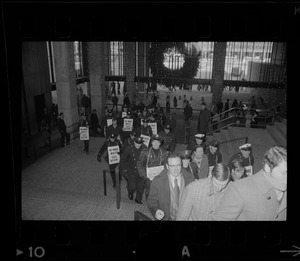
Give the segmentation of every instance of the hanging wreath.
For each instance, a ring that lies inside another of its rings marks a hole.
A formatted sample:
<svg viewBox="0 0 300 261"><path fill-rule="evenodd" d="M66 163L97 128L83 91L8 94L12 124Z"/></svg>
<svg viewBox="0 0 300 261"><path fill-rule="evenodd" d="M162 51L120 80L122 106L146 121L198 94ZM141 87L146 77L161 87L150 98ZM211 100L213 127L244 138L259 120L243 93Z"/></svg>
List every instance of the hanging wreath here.
<svg viewBox="0 0 300 261"><path fill-rule="evenodd" d="M166 78L185 78L192 79L196 76L199 65L199 61L201 53L201 50L198 54L195 47L190 55L186 47L185 48L184 42L152 42L149 51L149 64L153 77ZM165 55L168 51L174 49L175 49L175 53L176 52L183 55L184 59L183 66L178 69L171 69L167 68L164 64ZM167 79L160 82L164 84L171 85Z"/></svg>

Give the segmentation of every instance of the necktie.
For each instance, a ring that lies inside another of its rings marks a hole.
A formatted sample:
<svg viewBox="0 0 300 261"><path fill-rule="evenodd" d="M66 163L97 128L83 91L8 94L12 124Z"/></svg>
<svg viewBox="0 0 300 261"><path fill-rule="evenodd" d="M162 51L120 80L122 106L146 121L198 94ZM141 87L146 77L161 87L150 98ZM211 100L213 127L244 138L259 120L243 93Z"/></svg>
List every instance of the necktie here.
<svg viewBox="0 0 300 261"><path fill-rule="evenodd" d="M179 204L179 202L180 190L178 185L178 181L176 177L174 181L175 185L174 189L175 197L175 199L178 206Z"/></svg>

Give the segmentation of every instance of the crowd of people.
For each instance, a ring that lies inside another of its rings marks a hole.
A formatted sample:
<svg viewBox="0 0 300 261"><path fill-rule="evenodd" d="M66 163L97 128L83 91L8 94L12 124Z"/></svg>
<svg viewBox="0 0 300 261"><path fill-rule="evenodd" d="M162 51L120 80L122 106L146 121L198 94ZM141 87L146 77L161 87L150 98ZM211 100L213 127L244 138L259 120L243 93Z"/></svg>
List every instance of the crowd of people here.
<svg viewBox="0 0 300 261"><path fill-rule="evenodd" d="M102 145L97 156L99 163L104 158L109 165L114 189L116 185L116 175L120 175L118 179L127 181L128 198L139 204L143 204L142 200L144 194L147 205L155 220L286 220L286 178L287 172L286 161L287 153L285 148L277 146L270 148L264 156L262 169L255 174L253 169L254 161L252 144L247 143L242 145L238 148L239 152L231 156L228 162L224 163L219 142L214 140L206 142L206 129L198 128L198 132L187 145L185 150L178 153L174 153L176 145L176 122L172 114L165 115L161 106L143 106L142 101L139 105L131 107L124 106L120 113L116 114L111 110L107 110L107 114L102 122L106 142ZM110 164L107 150L108 146L118 146L118 152L120 159L117 163ZM126 119L132 119L131 128L125 130L125 123ZM205 112L205 103L202 108Z"/></svg>

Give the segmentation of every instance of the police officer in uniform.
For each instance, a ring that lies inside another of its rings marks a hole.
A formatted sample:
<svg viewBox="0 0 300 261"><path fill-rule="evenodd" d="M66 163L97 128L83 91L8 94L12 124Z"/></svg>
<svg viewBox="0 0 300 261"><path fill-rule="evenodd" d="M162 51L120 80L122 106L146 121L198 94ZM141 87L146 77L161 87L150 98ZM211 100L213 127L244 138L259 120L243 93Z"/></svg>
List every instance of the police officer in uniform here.
<svg viewBox="0 0 300 261"><path fill-rule="evenodd" d="M107 129L106 133L106 137L110 137L111 134L114 134L122 143L122 126L120 125L118 125L118 121L117 117L114 117L112 120L112 125L110 125Z"/></svg>
<svg viewBox="0 0 300 261"><path fill-rule="evenodd" d="M252 148L251 144L247 143L239 147L240 151L240 152L233 155L230 159L228 163L229 168L231 169L233 168L232 163L234 159L239 158L242 160L244 165L247 176L249 176L253 175L253 171L254 159L252 152Z"/></svg>
<svg viewBox="0 0 300 261"><path fill-rule="evenodd" d="M107 138L110 136L108 135L107 137L107 120L115 118L114 117L113 112L112 110L108 110L107 112L107 116L106 114L105 116L102 120L101 123L101 127L103 131L104 136Z"/></svg>
<svg viewBox="0 0 300 261"><path fill-rule="evenodd" d="M89 124L90 126L88 119L87 121L86 114L84 113L81 115L82 117L79 122L79 126L78 127L80 132L80 127L87 127L89 133ZM89 152L89 140L83 140L84 146L84 153L85 151L87 155Z"/></svg>
<svg viewBox="0 0 300 261"><path fill-rule="evenodd" d="M105 157L104 157L107 163L109 164L109 161L107 149L109 147L115 146L119 146L120 152L121 155L122 151L122 145L120 141L121 140L118 140L116 135L112 133L111 133L109 137L103 144L98 153L97 158L98 162L101 162L101 159L105 153ZM115 190L116 184L116 175L120 175L119 170L119 163L115 163L117 164L110 164L109 166L110 172L112 179L113 183L113 187ZM120 178L119 180L121 181L121 176L119 176Z"/></svg>
<svg viewBox="0 0 300 261"><path fill-rule="evenodd" d="M147 148L143 143L143 139L140 137L135 137L133 143L126 148L122 154L120 164L120 168L122 176L127 180L127 184L128 196L130 200L133 200L134 194L136 192L135 202L142 205L142 200L144 188L144 180L139 175L137 167L137 162L143 149Z"/></svg>
<svg viewBox="0 0 300 261"><path fill-rule="evenodd" d="M149 136L151 138L153 134L152 132L152 128L148 125L148 119L144 119L142 120L143 124L140 128L137 129L137 134L138 136L142 135Z"/></svg>
<svg viewBox="0 0 300 261"><path fill-rule="evenodd" d="M122 137L123 141L127 140L130 136L130 134L132 130L130 131L126 131L122 129ZM131 113L129 110L126 115L127 116L123 118L121 122L121 125L123 129L125 125L124 124L125 121L123 120L128 119L132 119L133 121L133 116L132 118ZM132 124L132 128L133 130L133 126Z"/></svg>
<svg viewBox="0 0 300 261"><path fill-rule="evenodd" d="M151 182L151 181L147 176L147 169L149 168L161 166L165 166L168 155L169 155L168 152L163 149L160 148L162 141L161 137L158 135L153 135L151 138L150 143L150 147L143 150L140 155L139 159L137 163L137 166L139 174L144 180L145 191L146 199L148 198L150 190Z"/></svg>
<svg viewBox="0 0 300 261"><path fill-rule="evenodd" d="M171 126L169 125L165 125L164 130L159 133L159 137L160 135L163 141L161 147L163 149L169 152L173 153L174 149L175 151L176 143L176 138L175 134L171 132Z"/></svg>
<svg viewBox="0 0 300 261"><path fill-rule="evenodd" d="M206 149L206 145L205 143L206 137L206 135L202 133L199 133L195 135L195 139L189 142L189 143L186 149L186 153L184 154L191 154L195 147L199 145L202 145L205 153Z"/></svg>

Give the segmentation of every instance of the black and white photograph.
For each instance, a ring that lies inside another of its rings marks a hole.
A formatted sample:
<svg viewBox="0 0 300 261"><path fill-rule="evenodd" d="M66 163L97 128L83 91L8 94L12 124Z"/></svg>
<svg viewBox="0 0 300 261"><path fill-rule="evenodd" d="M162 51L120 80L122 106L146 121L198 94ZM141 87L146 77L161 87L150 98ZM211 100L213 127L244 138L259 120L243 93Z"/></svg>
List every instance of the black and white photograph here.
<svg viewBox="0 0 300 261"><path fill-rule="evenodd" d="M147 220L226 221L286 221L287 177L286 124L287 89L287 42L211 41L185 42L81 41L40 41L22 43L22 214L22 220L133 220L140 218Z"/></svg>

